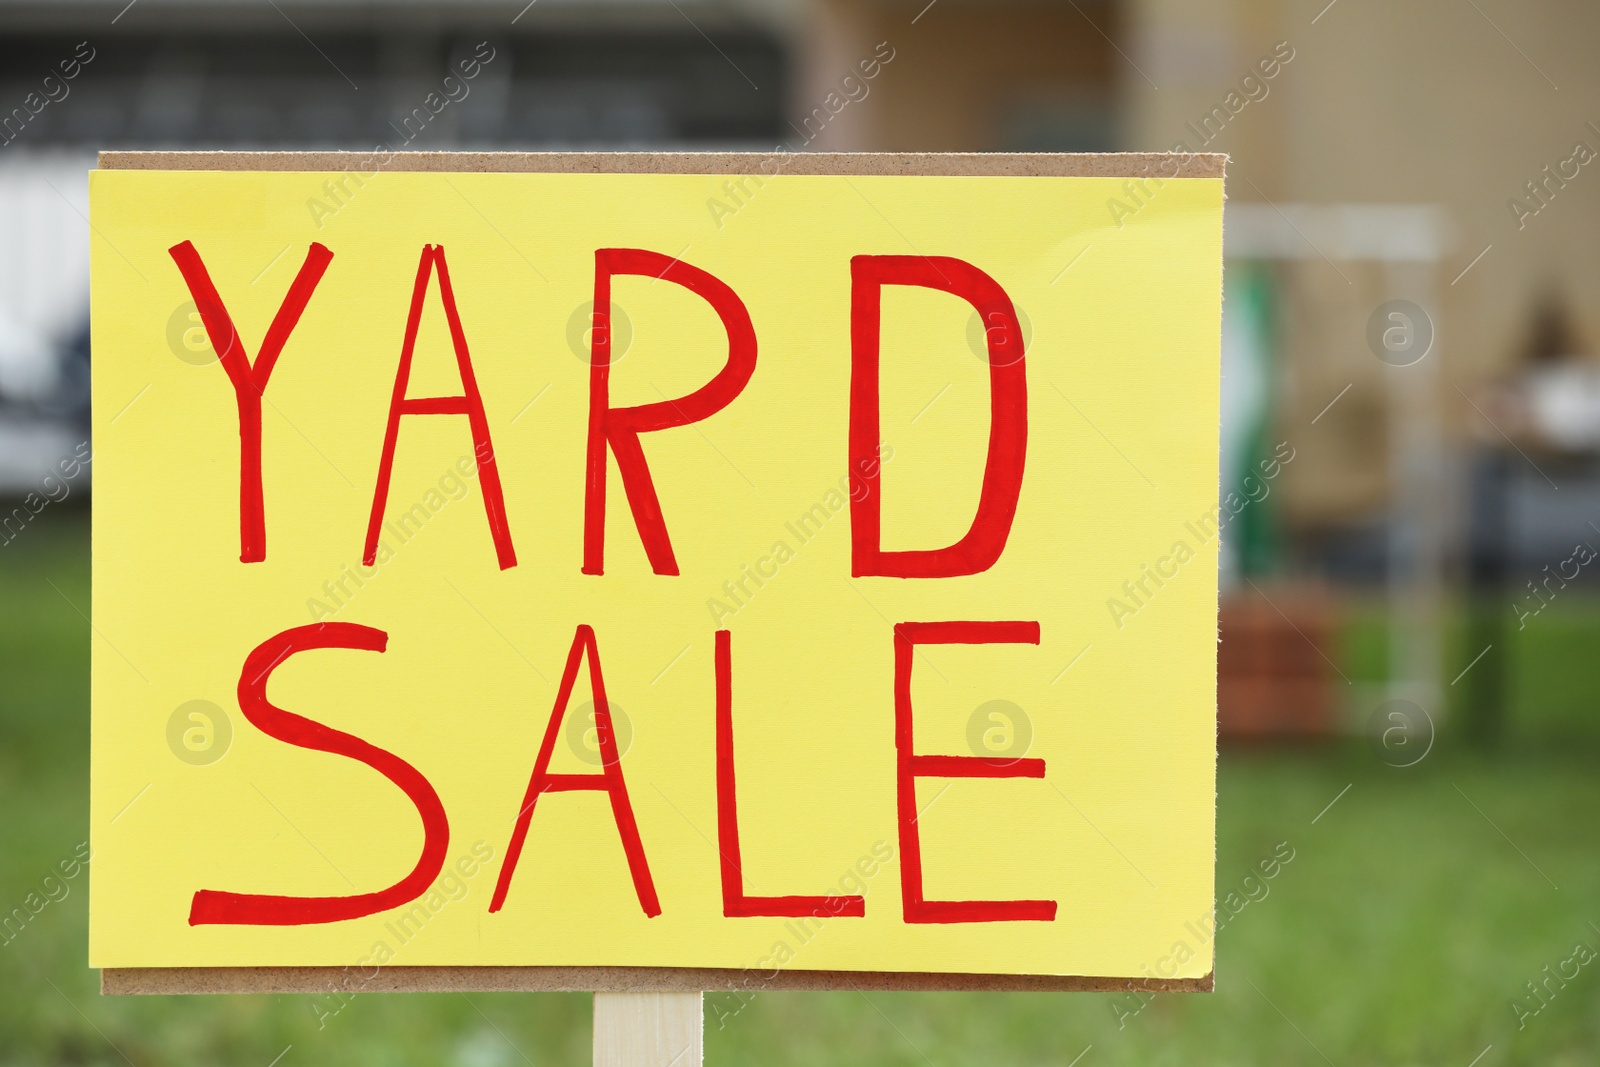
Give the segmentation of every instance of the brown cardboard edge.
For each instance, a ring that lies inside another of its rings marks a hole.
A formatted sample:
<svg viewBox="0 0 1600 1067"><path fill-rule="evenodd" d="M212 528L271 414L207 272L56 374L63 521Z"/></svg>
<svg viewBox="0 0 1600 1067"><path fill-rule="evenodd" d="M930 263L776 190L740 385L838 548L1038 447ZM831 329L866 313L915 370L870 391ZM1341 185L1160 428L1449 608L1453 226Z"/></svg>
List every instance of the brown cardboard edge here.
<svg viewBox="0 0 1600 1067"><path fill-rule="evenodd" d="M382 968L371 980L343 967L201 967L101 969L101 993L107 995L242 993L579 991L590 992L871 989L875 991L1212 992L1215 972L1198 978L1164 979L1038 975L913 972L789 971L753 982L746 970L717 968L412 966ZM781 157L778 173L821 175L885 175L1095 177L1223 178L1228 155L1217 153L778 153L653 152L426 152L390 154L381 169L396 172L595 173L726 174L763 173L762 162ZM101 170L279 171L339 172L371 163L379 153L340 152L108 151L98 154Z"/></svg>
<svg viewBox="0 0 1600 1067"><path fill-rule="evenodd" d="M100 170L284 171L339 172L353 169L364 175L374 170L403 172L768 174L763 164L776 161L772 174L817 175L886 175L1104 177L1223 178L1227 155L1216 153L938 153L676 152L398 152L393 154L350 152L108 151L99 153Z"/></svg>
<svg viewBox="0 0 1600 1067"><path fill-rule="evenodd" d="M381 968L369 979L359 967L228 967L108 968L101 970L101 992L105 995L373 992L658 992L803 990L1097 992L1211 992L1214 974L1196 978L1158 979L1038 975L829 971L784 971L771 978L741 969L630 967L402 966Z"/></svg>

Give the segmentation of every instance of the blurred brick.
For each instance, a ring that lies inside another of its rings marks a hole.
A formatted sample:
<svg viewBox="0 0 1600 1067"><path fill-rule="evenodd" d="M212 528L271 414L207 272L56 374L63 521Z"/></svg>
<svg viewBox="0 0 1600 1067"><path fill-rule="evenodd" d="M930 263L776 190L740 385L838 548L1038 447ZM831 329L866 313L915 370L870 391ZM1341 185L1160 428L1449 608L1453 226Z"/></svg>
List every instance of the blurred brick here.
<svg viewBox="0 0 1600 1067"><path fill-rule="evenodd" d="M1317 740L1331 737L1336 729L1336 672L1325 656L1337 653L1338 618L1334 599L1323 589L1307 586L1283 586L1266 589L1264 596L1253 591L1223 597L1219 614L1218 689L1219 737L1225 741Z"/></svg>

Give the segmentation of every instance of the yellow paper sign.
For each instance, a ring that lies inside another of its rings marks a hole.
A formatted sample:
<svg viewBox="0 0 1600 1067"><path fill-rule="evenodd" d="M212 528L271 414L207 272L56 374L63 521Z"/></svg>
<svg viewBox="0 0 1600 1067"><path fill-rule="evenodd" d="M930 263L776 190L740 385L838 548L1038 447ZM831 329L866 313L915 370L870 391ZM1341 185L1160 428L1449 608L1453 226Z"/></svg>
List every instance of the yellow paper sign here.
<svg viewBox="0 0 1600 1067"><path fill-rule="evenodd" d="M99 967L485 965L639 966L1198 978L1211 972L1221 180L1180 178L1147 184L1132 217L1106 210L1126 185L1114 178L111 171L92 174L95 459L91 964Z"/></svg>

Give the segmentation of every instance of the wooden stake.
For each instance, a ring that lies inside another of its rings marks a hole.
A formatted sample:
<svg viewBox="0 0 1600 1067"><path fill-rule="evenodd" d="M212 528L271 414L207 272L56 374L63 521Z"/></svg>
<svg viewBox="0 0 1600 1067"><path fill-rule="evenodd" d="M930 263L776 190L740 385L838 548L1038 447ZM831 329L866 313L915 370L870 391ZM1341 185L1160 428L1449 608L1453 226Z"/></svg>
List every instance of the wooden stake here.
<svg viewBox="0 0 1600 1067"><path fill-rule="evenodd" d="M593 1026L594 1040L593 1064L597 1067L703 1067L703 1010L701 993L598 993L594 994Z"/></svg>

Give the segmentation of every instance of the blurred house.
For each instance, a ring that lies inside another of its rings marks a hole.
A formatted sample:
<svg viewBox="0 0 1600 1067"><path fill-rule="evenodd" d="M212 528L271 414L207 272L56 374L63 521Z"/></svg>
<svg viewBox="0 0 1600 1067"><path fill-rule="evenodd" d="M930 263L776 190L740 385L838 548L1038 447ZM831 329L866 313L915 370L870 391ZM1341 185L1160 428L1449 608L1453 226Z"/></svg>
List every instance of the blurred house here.
<svg viewBox="0 0 1600 1067"><path fill-rule="evenodd" d="M1588 238L1600 225L1600 74L1586 47L1600 38L1600 7L1575 0L1490 1L1453 8L1291 0L560 0L443 3L420 0L60 0L0 4L0 483L15 494L85 426L87 224L83 175L98 148L614 148L1001 151L1189 150L1229 152L1229 200L1284 219L1285 254L1231 264L1228 335L1242 344L1228 366L1223 487L1283 442L1297 456L1276 481L1270 502L1242 517L1228 535L1228 582L1291 573L1369 585L1409 572L1465 574L1497 512L1473 495L1484 449L1515 455L1479 396L1486 383L1513 378L1537 305L1552 292L1565 302L1576 338L1600 336L1600 246ZM1408 272L1346 254L1295 205L1426 205L1440 221L1435 258ZM1390 299L1417 301L1437 330L1425 373L1378 358L1368 341L1370 318ZM1562 508L1542 500L1516 509L1527 531L1512 572L1570 539L1590 497L1577 479ZM471 82L448 87L442 79L462 59L479 63ZM1432 487L1427 508L1417 507L1415 486ZM423 102L442 91L449 105L429 110Z"/></svg>

